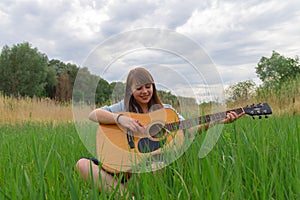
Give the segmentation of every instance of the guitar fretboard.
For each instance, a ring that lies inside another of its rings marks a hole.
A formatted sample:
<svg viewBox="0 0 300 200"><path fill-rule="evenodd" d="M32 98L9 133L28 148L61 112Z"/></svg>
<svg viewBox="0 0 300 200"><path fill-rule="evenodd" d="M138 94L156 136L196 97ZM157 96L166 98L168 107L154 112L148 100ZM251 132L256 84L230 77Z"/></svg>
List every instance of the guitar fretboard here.
<svg viewBox="0 0 300 200"><path fill-rule="evenodd" d="M229 110L225 112L222 112L209 115L206 115L202 117L199 117L192 119L183 120L178 122L168 123L165 126L166 129L170 131L173 131L187 129L193 127L197 125L204 124L209 122L218 121L226 118L227 113L231 111L233 111L239 114L243 112L243 108L237 108L239 109Z"/></svg>

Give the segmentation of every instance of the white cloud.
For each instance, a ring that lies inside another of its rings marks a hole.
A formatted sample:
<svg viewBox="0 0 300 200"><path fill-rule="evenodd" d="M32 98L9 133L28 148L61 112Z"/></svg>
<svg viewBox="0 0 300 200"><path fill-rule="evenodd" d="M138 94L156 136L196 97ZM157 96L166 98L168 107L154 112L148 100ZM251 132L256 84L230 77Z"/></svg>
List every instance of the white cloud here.
<svg viewBox="0 0 300 200"><path fill-rule="evenodd" d="M107 10L105 6L104 7L99 9L95 9L94 6L90 5L83 6L79 1L72 1L71 6L70 4L70 9L64 16L62 20L62 23L66 25L65 29L69 31L69 34L73 35L79 40L91 40L95 39L101 30L101 24L110 18L107 14Z"/></svg>
<svg viewBox="0 0 300 200"><path fill-rule="evenodd" d="M198 43L210 57L216 66L225 84L251 79L256 77L254 68L262 56L270 56L273 50L277 51L285 56L293 57L300 54L299 46L300 36L300 13L299 9L300 4L298 0L238 1L225 0L203 1L188 0L183 2L178 0L165 1L157 0L139 1L135 0L123 1L118 0L86 1L82 0L70 1L63 0L57 1L44 0L40 1L4 1L0 2L0 20L1 37L0 46L11 45L27 41L49 56L50 59L55 58L64 61L71 61L80 65L93 49L104 41L117 34L138 28L151 27L160 27L183 34ZM176 56L169 56L163 54L149 58L150 54L144 54L140 53L137 57L129 56L120 60L118 64L124 67L124 73L127 65L139 65L143 59L144 63L151 62L155 59L165 65L170 65L177 61ZM187 45L183 45L178 41L160 41L162 46L170 48L180 44L183 52L190 53L192 49ZM111 48L130 48L130 44L125 43L121 47L115 46ZM182 73L189 74L182 69ZM241 74L236 75L237 71Z"/></svg>
<svg viewBox="0 0 300 200"><path fill-rule="evenodd" d="M246 1L242 2L230 1L217 1L213 4L209 4L203 9L196 9L187 23L177 28L178 32L185 34L195 39L202 44L216 65L225 83L241 81L247 79L253 79L257 80L254 67L255 68L259 60L263 56L270 55L272 50L276 50L283 54L291 56L299 55L299 47L300 28L294 24L300 24L299 12L297 8L300 5L298 1L293 0L287 1L280 1L275 0L271 1ZM239 77L234 75L238 72L242 73Z"/></svg>

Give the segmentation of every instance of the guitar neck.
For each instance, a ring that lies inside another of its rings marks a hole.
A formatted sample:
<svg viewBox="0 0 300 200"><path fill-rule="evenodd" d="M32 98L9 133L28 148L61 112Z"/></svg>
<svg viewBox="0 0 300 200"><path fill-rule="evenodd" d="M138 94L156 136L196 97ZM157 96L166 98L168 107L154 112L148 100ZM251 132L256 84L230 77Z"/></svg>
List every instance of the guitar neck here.
<svg viewBox="0 0 300 200"><path fill-rule="evenodd" d="M243 108L236 108L238 109L229 110L225 112L221 112L209 115L206 115L204 116L191 119L184 120L177 122L169 123L165 125L165 128L171 131L186 129L199 125L215 121L218 121L226 118L227 113L233 111L237 113L238 114L240 114L244 112Z"/></svg>

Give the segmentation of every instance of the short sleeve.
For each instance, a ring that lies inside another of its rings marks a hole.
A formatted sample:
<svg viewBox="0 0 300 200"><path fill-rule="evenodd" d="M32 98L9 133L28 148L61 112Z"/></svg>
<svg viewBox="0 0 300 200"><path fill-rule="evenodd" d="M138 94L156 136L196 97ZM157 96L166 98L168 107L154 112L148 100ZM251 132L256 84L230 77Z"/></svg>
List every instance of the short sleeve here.
<svg viewBox="0 0 300 200"><path fill-rule="evenodd" d="M124 112L126 111L123 99L122 101L119 102L111 105L109 106L107 106L107 105L100 108L101 109L111 112L115 113L116 112Z"/></svg>

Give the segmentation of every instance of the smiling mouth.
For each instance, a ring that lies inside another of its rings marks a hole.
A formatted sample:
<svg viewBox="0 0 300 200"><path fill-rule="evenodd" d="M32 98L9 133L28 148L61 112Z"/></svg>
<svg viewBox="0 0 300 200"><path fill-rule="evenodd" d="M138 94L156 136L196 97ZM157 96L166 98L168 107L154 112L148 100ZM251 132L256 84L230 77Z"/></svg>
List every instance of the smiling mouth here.
<svg viewBox="0 0 300 200"><path fill-rule="evenodd" d="M140 98L144 99L148 99L150 97L148 96L143 96Z"/></svg>

